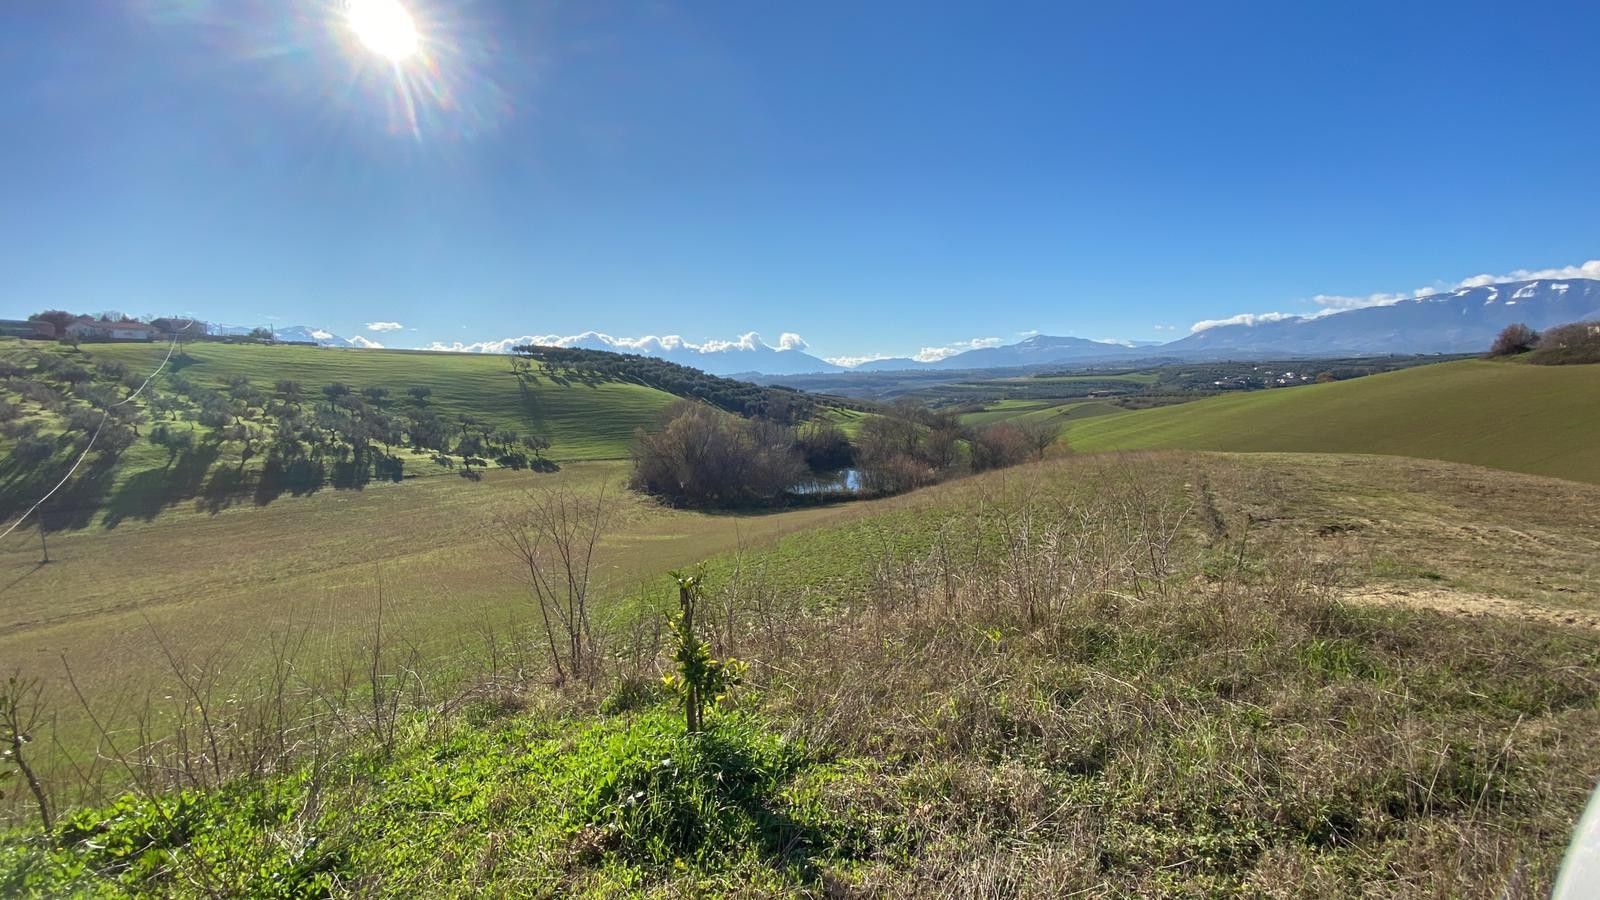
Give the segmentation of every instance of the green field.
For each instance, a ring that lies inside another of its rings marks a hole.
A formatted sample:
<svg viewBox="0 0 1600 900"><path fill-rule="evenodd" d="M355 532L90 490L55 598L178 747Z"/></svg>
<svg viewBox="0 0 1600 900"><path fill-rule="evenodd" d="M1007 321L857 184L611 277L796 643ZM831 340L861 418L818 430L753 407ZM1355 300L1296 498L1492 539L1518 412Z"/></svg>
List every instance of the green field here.
<svg viewBox="0 0 1600 900"><path fill-rule="evenodd" d="M1000 422L1011 422L1015 424L1042 422L1065 423L1071 421L1119 413L1119 408L1107 402L1096 400L1030 400L1014 399L998 401L987 405L980 411L962 414L960 420L961 425L980 428Z"/></svg>
<svg viewBox="0 0 1600 900"><path fill-rule="evenodd" d="M404 664L425 672L480 644L493 622L506 642L498 676L469 691L423 694L393 734L358 732L264 774L175 796L94 801L48 842L31 830L0 836L0 887L21 895L234 893L270 880L287 894L576 896L930 896L965 878L1011 885L1016 896L1346 895L1532 897L1544 892L1599 766L1594 628L1600 627L1600 487L1424 460L1323 455L1157 453L1118 457L1075 456L945 484L888 500L746 518L675 513L630 500L602 561L612 588L601 615L615 662L597 688L552 689L540 672L508 673L507 659L525 659L508 627L533 615L483 523L536 475L502 471L446 492L397 484L270 507L73 534L33 588L34 622L8 622L2 655L46 674L66 657L110 728L130 729L146 697L165 710L152 632L181 638L197 666L218 646L234 667L297 626L312 631L304 663L369 638L380 572L394 629L423 652ZM651 633L668 598L660 571L708 556L709 626L719 652L752 661L751 677L701 739L685 739L673 700L661 693ZM606 464L574 465L553 477L587 488L618 470ZM235 566L185 565L221 544L237 548ZM87 598L57 614L51 596Z"/></svg>
<svg viewBox="0 0 1600 900"><path fill-rule="evenodd" d="M244 433L198 427L194 405L174 415L157 413L152 405L160 395L185 402L176 388L185 381L193 392L223 392L240 377L268 398L280 381L298 382L307 411L322 401L322 387L341 382L356 394L374 387L388 392L374 407L398 420L418 409L436 418L452 437L457 423L483 433L502 432L549 441L540 469L573 462L626 459L634 431L655 422L662 410L678 398L668 392L626 381L568 377L533 363L519 379L505 356L240 344L201 343L182 346L133 404L142 416L127 447L112 456L97 450L43 511L49 528L56 531L150 519L185 506L212 512L235 504L264 504L325 489L349 488L373 479L439 476L458 482L456 460L402 443L385 447L386 472L369 471L370 453L358 467L340 468L350 447L330 445L316 454L317 475L300 479L265 476L274 424L262 405L239 404L234 421L246 423ZM0 510L6 518L54 485L76 458L85 436L63 414L26 399L9 383L0 383L0 396L12 399L20 413L8 428L26 424L55 446L47 464L20 466L0 464ZM112 398L128 396L141 377L155 372L170 349L167 344L88 344L76 349L15 340L0 342L0 357L30 368L40 359L55 359L95 374L88 386ZM153 442L158 424L190 441L182 450ZM421 386L433 392L419 405L406 392ZM132 383L103 374L121 365ZM15 441L0 436L0 452L10 451ZM66 400L81 414L89 410L77 399ZM525 455L508 460L520 467L530 458Z"/></svg>
<svg viewBox="0 0 1600 900"><path fill-rule="evenodd" d="M550 456L559 460L625 459L634 428L652 423L657 414L676 397L653 388L616 382L591 384L555 378L539 367L524 391L512 373L506 356L389 350L352 350L291 346L188 344L169 369L213 390L223 388L230 377L242 374L269 391L277 380L296 380L314 397L326 383L342 382L355 388L382 387L401 398L410 385L428 386L433 392L430 402L444 415L471 414L498 427L541 434L551 440ZM117 360L135 371L152 372L168 349L164 344L97 344L81 348L90 361Z"/></svg>
<svg viewBox="0 0 1600 900"><path fill-rule="evenodd" d="M1600 365L1542 366L1468 359L1337 382L1216 397L1163 408L1127 412L1071 423L1067 433L1069 444L1078 451L1172 448L1236 451L1286 451L1385 454L1439 459L1600 483Z"/></svg>

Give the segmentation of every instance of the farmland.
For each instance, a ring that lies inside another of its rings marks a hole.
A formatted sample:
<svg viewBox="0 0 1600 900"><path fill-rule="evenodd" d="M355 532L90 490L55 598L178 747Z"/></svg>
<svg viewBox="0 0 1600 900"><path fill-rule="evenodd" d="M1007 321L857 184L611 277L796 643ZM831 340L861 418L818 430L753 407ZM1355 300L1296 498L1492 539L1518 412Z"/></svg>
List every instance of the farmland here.
<svg viewBox="0 0 1600 900"><path fill-rule="evenodd" d="M718 719L715 742L681 744L666 699L625 679L595 696L513 679L460 715L419 708L385 751L331 760L340 788L318 789L309 770L193 794L181 814L205 817L207 839L173 865L228 879L241 865L390 896L489 879L508 892L657 893L686 871L714 893L822 892L818 880L915 892L956 877L1011 877L1043 894L1114 882L1135 894L1290 884L1322 894L1380 882L1398 894L1493 896L1514 876L1534 895L1546 885L1599 761L1588 741L1600 690L1592 675L1600 608L1600 487L1439 462L1307 454L1160 454L1068 458L954 482L884 501L739 518L668 512L625 499L603 555L608 597L600 614L621 675L669 596L661 571L702 557L712 597L732 605L712 623L720 650L754 662L750 685ZM427 672L482 658L484 636L530 616L513 572L484 530L493 506L539 475L490 471L481 482L393 485L68 536L64 561L34 574L90 601L57 617L43 592L2 652L48 673L63 649L102 715L137 709L165 665L149 635L181 636L190 661L218 645L237 668L298 624L318 637L300 651L307 672L370 639L380 576L394 637ZM681 762L671 810L612 819L586 792L667 757ZM719 798L721 778L739 779L808 836L802 852L765 837L762 814ZM298 823L316 866L296 870L270 832L234 818L226 797ZM110 883L184 893L160 868L134 868ZM12 843L0 879L72 871L31 868L34 852ZM570 466L554 477L585 488L616 474L605 463ZM184 566L211 546L233 547L236 567ZM105 572L117 558L148 559L148 582ZM162 815L131 798L104 828ZM100 866L103 840L51 850ZM562 848L586 834L600 845L569 859ZM661 814L697 823L663 832ZM906 833L889 823L938 823Z"/></svg>
<svg viewBox="0 0 1600 900"><path fill-rule="evenodd" d="M1600 366L1533 366L1500 361L1464 360L1339 382L1211 398L1164 408L1126 412L1072 423L1066 434L1071 445L1081 451L1170 448L1240 451L1288 451L1385 454L1439 459L1592 482L1600 480Z"/></svg>
<svg viewBox="0 0 1600 900"><path fill-rule="evenodd" d="M1098 399L1000 398L963 423L1061 421L1072 453L879 499L739 514L671 509L624 489L626 436L673 399L646 386L538 372L523 389L495 358L202 345L173 374L211 390L291 376L309 393L334 382L402 391L426 377L440 413L527 429L533 391L560 466L381 480L262 502L173 502L134 516L114 504L48 535L49 564L34 525L0 546L0 656L40 685L50 721L32 756L61 806L82 809L56 845L27 830L0 839L0 887L37 895L95 889L180 895L211 878L243 885L267 871L302 890L398 895L488 883L507 893L660 893L690 877L714 894L927 891L951 878L1005 878L1041 895L1113 885L1127 895L1252 891L1276 883L1324 894L1380 882L1397 894L1497 896L1517 877L1529 897L1544 889L1600 760L1588 741L1600 695L1593 673L1600 616L1600 485L1504 470L1539 464L1577 478L1590 425L1561 418L1592 401L1594 369L1469 361L1128 413ZM608 498L592 589L599 672L581 684L552 682L535 603L508 537L518 516L558 491ZM675 607L671 569L701 573L714 652L752 666L704 740L685 740L663 691L663 614ZM135 827L134 849L172 815L201 816L184 856L125 865L100 836ZM1380 444L1383 404L1411 404L1407 441ZM641 785L652 812L595 799L622 782ZM820 413L855 436L869 414L841 406ZM156 347L95 347L135 369ZM106 748L142 741L151 762L118 761ZM27 821L28 794L8 793L8 816ZM260 761L267 720L278 722L271 764ZM139 778L159 791L117 795ZM310 844L285 852L284 828ZM1241 430L1256 440L1206 445ZM1458 447L1471 459L1432 460Z"/></svg>

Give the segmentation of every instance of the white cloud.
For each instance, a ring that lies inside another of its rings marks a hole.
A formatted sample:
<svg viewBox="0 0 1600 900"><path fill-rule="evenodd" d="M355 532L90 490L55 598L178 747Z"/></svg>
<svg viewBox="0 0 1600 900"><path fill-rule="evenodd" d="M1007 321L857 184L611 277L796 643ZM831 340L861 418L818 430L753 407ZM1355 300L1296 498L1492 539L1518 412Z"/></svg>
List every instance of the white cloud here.
<svg viewBox="0 0 1600 900"><path fill-rule="evenodd" d="M1036 329L1026 330L1017 332L1017 337L1024 339L1039 335L1040 331Z"/></svg>
<svg viewBox="0 0 1600 900"><path fill-rule="evenodd" d="M309 332L310 336L316 340L327 340L333 337L333 333L320 329L316 329Z"/></svg>
<svg viewBox="0 0 1600 900"><path fill-rule="evenodd" d="M697 346L685 343L684 345L701 353L715 353L729 350L750 351L766 346L761 340L757 332L752 331L744 334L736 341L727 341L710 339Z"/></svg>
<svg viewBox="0 0 1600 900"><path fill-rule="evenodd" d="M835 365L851 368L870 362L891 357L881 354L867 354L869 355L827 357L826 361Z"/></svg>
<svg viewBox="0 0 1600 900"><path fill-rule="evenodd" d="M370 349L383 349L384 345L378 342L371 340L359 335L346 340L351 347Z"/></svg>
<svg viewBox="0 0 1600 900"><path fill-rule="evenodd" d="M1240 314L1226 319L1204 320L1194 323L1189 330L1194 334L1221 325L1252 325L1295 318L1318 318L1356 309L1393 305L1404 301L1424 299L1451 289L1458 293L1476 288L1512 282L1552 279L1600 279L1600 258L1580 264L1535 270L1521 269L1502 275L1480 274L1465 278L1452 284L1444 283L1414 289L1408 292L1394 293L1379 292L1365 296L1329 295L1320 294L1311 298L1311 302L1322 308L1307 317L1277 312L1259 314Z"/></svg>
<svg viewBox="0 0 1600 900"><path fill-rule="evenodd" d="M1479 274L1456 283L1455 288L1469 288L1510 282L1549 279L1600 279L1600 259L1586 261L1582 264L1536 270L1520 269L1504 275Z"/></svg>
<svg viewBox="0 0 1600 900"><path fill-rule="evenodd" d="M1264 323L1281 321L1300 317L1279 312L1271 312L1262 314L1243 313L1223 319L1203 320L1195 323L1191 326L1190 333L1196 333L1216 327L1232 325L1241 325L1252 326Z"/></svg>
<svg viewBox="0 0 1600 900"><path fill-rule="evenodd" d="M524 344L544 344L544 346L563 346L554 342L563 339L548 335L524 335L519 338L503 338L497 341L476 341L467 345L459 341L451 341L447 344L443 341L435 341L423 347L424 351L445 352L458 352L458 354L507 354L511 349Z"/></svg>
<svg viewBox="0 0 1600 900"><path fill-rule="evenodd" d="M994 347L1002 345L1002 339L995 337L983 337L939 347L924 347L911 358L921 362L935 362L970 350Z"/></svg>
<svg viewBox="0 0 1600 900"><path fill-rule="evenodd" d="M1179 327L1171 324L1159 323L1153 326L1153 330L1158 331L1176 331Z"/></svg>
<svg viewBox="0 0 1600 900"><path fill-rule="evenodd" d="M695 354L718 353L726 351L789 350L805 350L809 345L798 333L786 332L781 335L777 347L767 345L756 331L747 332L735 340L708 339L700 343L691 342L678 335L626 337L618 337L594 331L587 331L577 335L528 335L476 342L432 342L422 349L445 352L508 353L515 346L531 344L543 346L572 347L649 355L663 355L676 352Z"/></svg>
<svg viewBox="0 0 1600 900"><path fill-rule="evenodd" d="M385 332L402 330L404 326L401 323L389 321L368 322L365 326L367 330L375 332Z"/></svg>

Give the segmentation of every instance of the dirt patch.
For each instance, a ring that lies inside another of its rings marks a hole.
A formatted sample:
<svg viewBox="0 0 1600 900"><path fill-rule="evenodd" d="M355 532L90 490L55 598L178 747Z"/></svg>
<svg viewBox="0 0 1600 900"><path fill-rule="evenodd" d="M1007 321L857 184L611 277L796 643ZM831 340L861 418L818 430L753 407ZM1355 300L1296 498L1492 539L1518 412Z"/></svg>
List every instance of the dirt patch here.
<svg viewBox="0 0 1600 900"><path fill-rule="evenodd" d="M1550 609L1525 602L1496 596L1437 587L1402 587L1391 585L1369 585L1343 592L1340 598L1346 602L1370 605L1420 607L1467 618L1488 616L1600 630L1600 614L1580 611Z"/></svg>

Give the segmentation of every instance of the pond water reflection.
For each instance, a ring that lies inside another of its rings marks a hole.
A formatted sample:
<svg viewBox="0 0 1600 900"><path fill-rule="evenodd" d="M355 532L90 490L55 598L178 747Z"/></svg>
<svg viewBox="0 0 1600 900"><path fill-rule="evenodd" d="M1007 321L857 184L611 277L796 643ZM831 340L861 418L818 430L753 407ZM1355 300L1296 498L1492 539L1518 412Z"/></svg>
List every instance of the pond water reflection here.
<svg viewBox="0 0 1600 900"><path fill-rule="evenodd" d="M789 488L791 493L802 495L839 494L848 495L859 494L862 490L861 478L858 470L854 468L846 468L830 472L814 473L811 477L796 483Z"/></svg>

